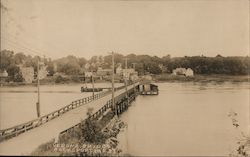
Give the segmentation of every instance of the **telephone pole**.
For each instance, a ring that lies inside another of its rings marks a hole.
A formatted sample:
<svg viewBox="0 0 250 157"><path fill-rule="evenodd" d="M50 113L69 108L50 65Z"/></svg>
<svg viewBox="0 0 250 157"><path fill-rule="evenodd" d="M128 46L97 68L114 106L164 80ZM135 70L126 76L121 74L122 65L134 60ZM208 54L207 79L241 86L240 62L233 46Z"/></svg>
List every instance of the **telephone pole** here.
<svg viewBox="0 0 250 157"><path fill-rule="evenodd" d="M134 85L135 81L133 79L133 83L134 95L135 93L135 83ZM136 63L132 63L134 71L135 71L135 67Z"/></svg>
<svg viewBox="0 0 250 157"><path fill-rule="evenodd" d="M95 95L94 90L94 82L93 73L93 69L91 69L92 76L91 74L92 82L92 89L93 91L92 94L94 100L94 93Z"/></svg>
<svg viewBox="0 0 250 157"><path fill-rule="evenodd" d="M127 56L125 59L125 77L123 78L125 78L124 82L125 80L125 85L126 93L127 103L129 103L128 96L127 82L128 73L127 66Z"/></svg>
<svg viewBox="0 0 250 157"><path fill-rule="evenodd" d="M37 116L39 119L40 115L40 83L39 72L40 66L39 65L40 63L38 58L37 67L37 86L38 96L38 100L36 104L37 112Z"/></svg>
<svg viewBox="0 0 250 157"><path fill-rule="evenodd" d="M114 93L114 52L112 52L112 104L115 114L116 116L117 114L117 112L115 104Z"/></svg>

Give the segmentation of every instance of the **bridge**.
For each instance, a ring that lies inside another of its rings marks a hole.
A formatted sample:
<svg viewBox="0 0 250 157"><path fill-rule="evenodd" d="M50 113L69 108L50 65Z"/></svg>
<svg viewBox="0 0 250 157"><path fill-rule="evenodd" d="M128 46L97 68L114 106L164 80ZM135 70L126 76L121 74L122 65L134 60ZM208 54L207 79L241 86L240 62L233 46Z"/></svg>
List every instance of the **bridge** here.
<svg viewBox="0 0 250 157"><path fill-rule="evenodd" d="M98 93L93 96L91 96L74 101L70 104L53 112L36 119L4 130L0 130L0 155L28 155L40 145L49 141L55 138L60 134L70 131L76 127L78 127L81 121L89 118L97 118L101 116L109 110L114 110L118 115L128 108L129 103L134 100L139 90L139 84L138 82L127 86L127 89L123 86L116 88L114 93L115 99L115 105L112 105L111 92L110 90L108 91ZM94 115L93 113L90 117L86 115L88 108L93 108Z"/></svg>

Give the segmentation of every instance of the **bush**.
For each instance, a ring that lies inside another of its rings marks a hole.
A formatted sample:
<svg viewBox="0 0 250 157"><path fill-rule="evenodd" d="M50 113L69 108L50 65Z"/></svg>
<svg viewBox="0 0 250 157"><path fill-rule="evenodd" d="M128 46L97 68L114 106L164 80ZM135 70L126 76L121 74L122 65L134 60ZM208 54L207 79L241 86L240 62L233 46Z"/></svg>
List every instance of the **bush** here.
<svg viewBox="0 0 250 157"><path fill-rule="evenodd" d="M57 77L56 75L55 82L56 83L60 83L68 81L70 79L65 78L60 75L58 75Z"/></svg>
<svg viewBox="0 0 250 157"><path fill-rule="evenodd" d="M80 82L80 81L79 77L75 76L71 76L71 80L74 82L78 82L76 83Z"/></svg>
<svg viewBox="0 0 250 157"><path fill-rule="evenodd" d="M83 124L82 122L81 128L80 126L82 133L82 138L83 136L82 142L86 142L98 144L100 143L104 143L106 139L106 137L102 132L102 125L95 120L88 118L88 120L87 118ZM89 108L87 114L89 117L92 114L93 110L93 108Z"/></svg>

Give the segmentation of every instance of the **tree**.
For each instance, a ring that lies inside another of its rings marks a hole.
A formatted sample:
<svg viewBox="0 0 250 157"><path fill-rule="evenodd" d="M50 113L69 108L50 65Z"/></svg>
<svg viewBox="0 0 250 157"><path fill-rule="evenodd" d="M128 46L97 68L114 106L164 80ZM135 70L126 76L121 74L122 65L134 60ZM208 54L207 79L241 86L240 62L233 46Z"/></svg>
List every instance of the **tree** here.
<svg viewBox="0 0 250 157"><path fill-rule="evenodd" d="M16 53L14 56L14 60L15 64L23 64L26 58L26 54L25 56L24 53L20 52L22 53Z"/></svg>
<svg viewBox="0 0 250 157"><path fill-rule="evenodd" d="M94 119L88 118L87 118L84 123L81 124L82 135L83 137L82 141L88 142L91 143L104 143L105 141L105 136L101 131L102 128L101 127L98 123L97 120L92 120ZM88 117L90 117L92 114L93 110L92 108L88 108L88 112L87 113Z"/></svg>
<svg viewBox="0 0 250 157"><path fill-rule="evenodd" d="M62 72L69 75L74 75L79 74L80 70L80 65L78 64L78 60L75 56L69 55L69 56L59 59L56 61L57 65L58 68L56 69L60 72Z"/></svg>
<svg viewBox="0 0 250 157"><path fill-rule="evenodd" d="M13 58L14 52L12 51L7 50L3 50L1 51L0 52L0 69L2 70L6 70L8 67L9 66L14 63L14 59Z"/></svg>
<svg viewBox="0 0 250 157"><path fill-rule="evenodd" d="M86 59L82 57L83 58L80 58L78 59L78 63L81 68L85 67L84 66L87 62L87 60Z"/></svg>
<svg viewBox="0 0 250 157"><path fill-rule="evenodd" d="M12 64L8 67L7 71L9 76L9 81L20 82L24 81L23 80L22 73L21 75L20 68L13 64Z"/></svg>

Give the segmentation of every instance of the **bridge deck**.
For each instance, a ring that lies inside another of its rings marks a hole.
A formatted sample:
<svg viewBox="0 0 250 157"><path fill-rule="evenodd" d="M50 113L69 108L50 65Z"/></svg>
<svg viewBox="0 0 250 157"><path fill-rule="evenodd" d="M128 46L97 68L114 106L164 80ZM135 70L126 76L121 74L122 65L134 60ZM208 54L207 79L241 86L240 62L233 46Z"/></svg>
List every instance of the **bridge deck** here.
<svg viewBox="0 0 250 157"><path fill-rule="evenodd" d="M77 124L82 120L87 118L86 112L89 107L92 107L94 112L100 109L107 101L111 99L111 93L97 100L91 102L87 104L74 109L64 114L59 117L52 120L40 126L29 131L19 135L19 136L9 139L0 143L0 154L3 155L28 155L40 145L49 141L56 137L60 132L69 128ZM116 96L124 92L125 92L125 88L115 92L115 96ZM133 84L127 87L129 89L133 88Z"/></svg>

